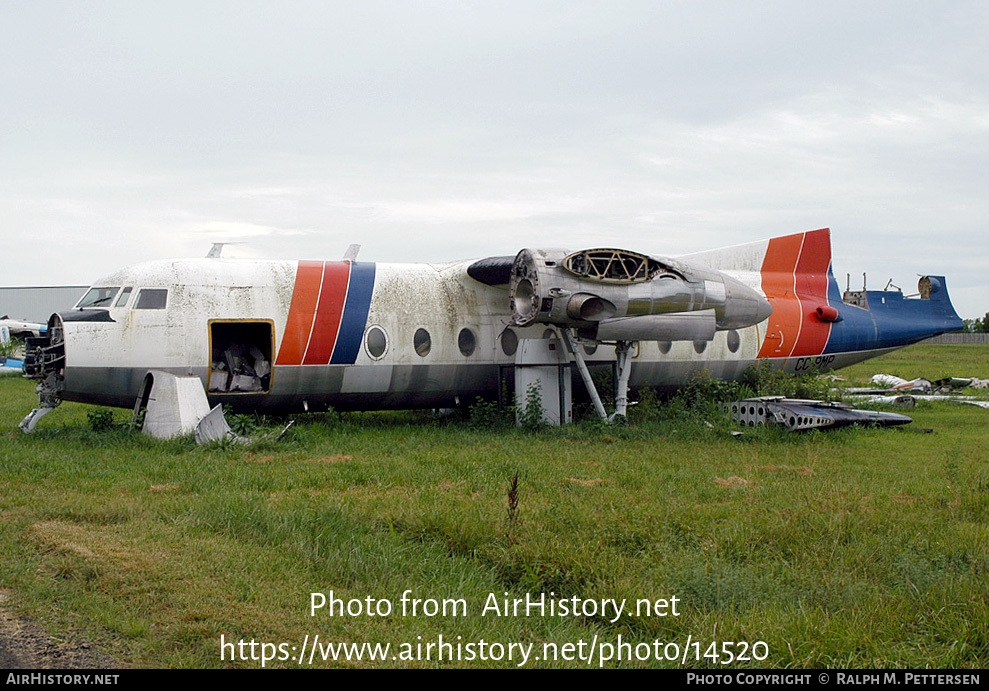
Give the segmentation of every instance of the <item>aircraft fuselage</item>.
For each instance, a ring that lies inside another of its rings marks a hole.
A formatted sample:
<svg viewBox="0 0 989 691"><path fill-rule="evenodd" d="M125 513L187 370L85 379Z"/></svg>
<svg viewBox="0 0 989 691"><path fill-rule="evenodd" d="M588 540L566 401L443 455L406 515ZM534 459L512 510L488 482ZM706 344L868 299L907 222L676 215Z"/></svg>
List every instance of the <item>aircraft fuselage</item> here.
<svg viewBox="0 0 989 691"><path fill-rule="evenodd" d="M628 300L602 278L549 285L545 273L538 288L514 275L512 287L498 278L478 280L467 273L472 261L443 264L398 264L349 261L258 261L215 258L150 262L130 267L100 279L75 310L52 316L47 340L29 373L54 385L61 399L132 408L146 373L151 369L200 377L211 401L242 409L281 411L446 407L497 394L503 368L514 365L520 339L560 338L562 329L573 329L588 365L614 363L615 341L593 335L621 333L627 324L639 325L626 333L653 336L634 339L630 385L669 388L683 385L696 373L706 369L713 377L733 379L761 360L790 372L815 372L839 368L960 326L941 277L921 279L922 296L908 299L898 292L866 291L842 297L830 269L830 235L824 229L649 266L653 284L669 279L643 303L641 284L648 278L629 276Z"/></svg>

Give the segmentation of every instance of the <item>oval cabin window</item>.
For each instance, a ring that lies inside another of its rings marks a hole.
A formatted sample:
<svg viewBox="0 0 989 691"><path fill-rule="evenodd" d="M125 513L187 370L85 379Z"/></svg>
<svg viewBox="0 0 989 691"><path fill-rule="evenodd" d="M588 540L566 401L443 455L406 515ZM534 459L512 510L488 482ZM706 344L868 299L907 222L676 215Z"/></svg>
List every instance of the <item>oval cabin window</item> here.
<svg viewBox="0 0 989 691"><path fill-rule="evenodd" d="M518 337L512 329L506 328L501 337L501 344L504 354L508 356L513 356L517 352L518 344Z"/></svg>
<svg viewBox="0 0 989 691"><path fill-rule="evenodd" d="M423 328L418 328L414 335L413 342L415 352L421 357L425 357L430 352L431 346L431 337L428 331Z"/></svg>
<svg viewBox="0 0 989 691"><path fill-rule="evenodd" d="M372 359L380 359L384 354L387 348L387 336L384 330L378 326L373 326L368 329L365 338L365 344L367 352Z"/></svg>
<svg viewBox="0 0 989 691"><path fill-rule="evenodd" d="M729 349L731 353L737 353L740 347L740 336L737 330L730 330L727 335L727 344Z"/></svg>
<svg viewBox="0 0 989 691"><path fill-rule="evenodd" d="M473 353L476 346L476 338L473 332L468 328L463 328L460 332L458 338L458 346L460 351L464 357L470 357Z"/></svg>

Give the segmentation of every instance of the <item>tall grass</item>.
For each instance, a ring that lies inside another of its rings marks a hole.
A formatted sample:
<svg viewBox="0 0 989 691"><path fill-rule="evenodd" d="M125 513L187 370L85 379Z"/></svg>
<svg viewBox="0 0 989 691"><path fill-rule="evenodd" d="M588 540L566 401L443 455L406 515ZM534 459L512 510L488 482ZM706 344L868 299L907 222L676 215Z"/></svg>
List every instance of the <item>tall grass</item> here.
<svg viewBox="0 0 989 691"><path fill-rule="evenodd" d="M133 432L119 419L97 431L89 418L92 408L67 404L43 420L35 436L20 435L13 426L34 403L28 381L0 378L0 416L5 420L0 465L0 576L10 605L59 631L92 639L125 663L140 666L254 666L253 661L220 662L218 636L300 643L307 633L339 641L400 643L444 639L573 643L583 640L693 642L766 641L770 656L759 667L982 667L989 658L989 471L985 467L986 410L953 406L923 406L911 414L930 435L905 429L852 429L794 435L766 429L735 438L704 413L721 384L701 381L669 400L644 392L624 428L589 421L561 429L485 428L481 413L468 420L434 417L428 413L334 414L301 418L283 441L256 447L196 447L188 438L160 443ZM681 616L480 617L491 593L503 599L550 592L560 597L681 600ZM309 593L332 591L343 598L400 600L405 589L420 598L465 599L469 616L309 617ZM583 666L583 662L540 661L529 666ZM388 661L386 666L432 666L439 663ZM630 666L676 666L673 662L633 661ZM701 657L686 664L718 667L717 660Z"/></svg>

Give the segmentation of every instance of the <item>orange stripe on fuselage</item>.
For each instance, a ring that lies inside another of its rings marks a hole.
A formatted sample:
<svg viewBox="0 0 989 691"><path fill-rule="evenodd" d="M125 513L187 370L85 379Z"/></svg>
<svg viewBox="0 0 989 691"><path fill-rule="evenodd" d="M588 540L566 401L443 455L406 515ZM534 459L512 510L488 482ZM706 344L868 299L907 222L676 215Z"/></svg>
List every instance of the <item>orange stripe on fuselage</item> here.
<svg viewBox="0 0 989 691"><path fill-rule="evenodd" d="M758 357L788 357L795 346L800 331L801 315L800 304L795 291L795 273L805 233L770 239L761 272L763 290L774 310L768 321L766 336Z"/></svg>
<svg viewBox="0 0 989 691"><path fill-rule="evenodd" d="M301 364L309 341L315 316L322 278L324 261L299 261L297 271L297 275L292 300L280 349L275 365L296 365Z"/></svg>
<svg viewBox="0 0 989 691"><path fill-rule="evenodd" d="M310 340L302 364L309 365L324 365L329 363L337 339L349 284L351 264L345 260L340 262L325 262L318 306Z"/></svg>
<svg viewBox="0 0 989 691"><path fill-rule="evenodd" d="M831 329L831 324L818 319L816 315L817 306L827 305L828 270L831 263L831 252L829 231L825 229L806 233L796 270L796 292L799 299L802 322L800 333L791 356L820 355L826 347Z"/></svg>

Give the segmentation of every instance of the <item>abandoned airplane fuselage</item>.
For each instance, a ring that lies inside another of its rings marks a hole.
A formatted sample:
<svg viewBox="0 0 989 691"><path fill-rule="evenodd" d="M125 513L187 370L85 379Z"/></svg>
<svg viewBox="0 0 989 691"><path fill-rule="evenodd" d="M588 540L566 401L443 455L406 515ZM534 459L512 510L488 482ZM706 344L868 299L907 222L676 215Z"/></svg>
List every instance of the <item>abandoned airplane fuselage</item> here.
<svg viewBox="0 0 989 691"><path fill-rule="evenodd" d="M820 371L838 368L961 326L941 277L924 277L918 298L905 298L900 292L866 291L841 295L831 271L830 234L825 229L670 260L617 250L524 250L517 256L437 265L326 261L252 261L215 258L151 262L130 267L100 279L74 310L51 316L47 335L35 340L25 370L40 381L43 397L131 408L149 369L200 377L211 403L262 411L447 407L497 392L505 366L514 366L520 339L560 338L560 344L572 343L588 365L615 363L617 344L631 344L630 386L679 387L702 369L719 378L737 378L750 366L762 360L790 372Z"/></svg>

